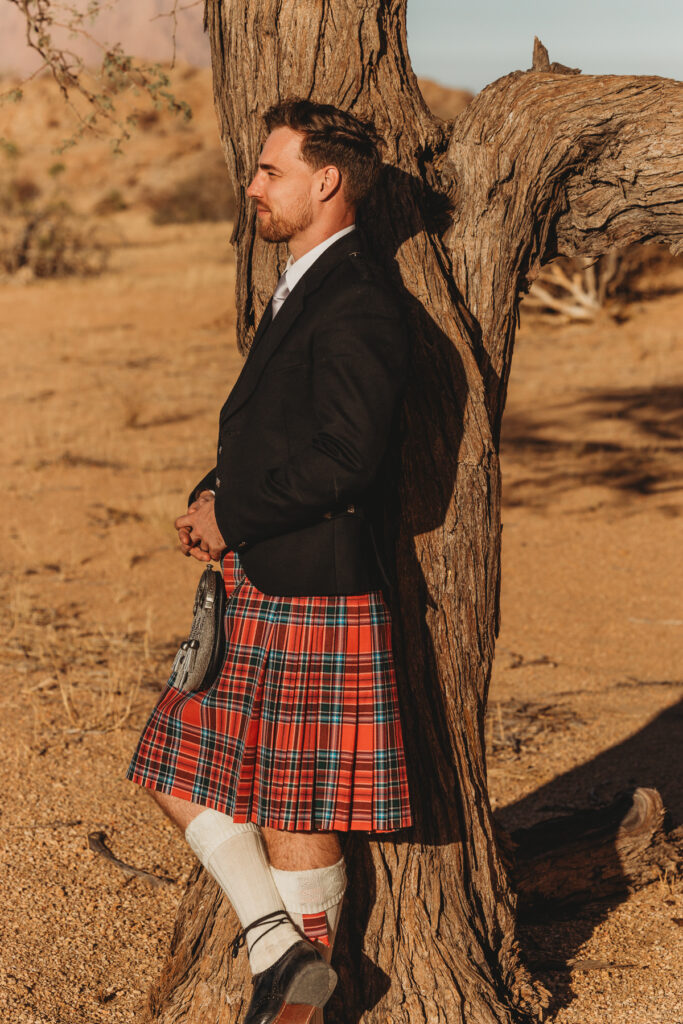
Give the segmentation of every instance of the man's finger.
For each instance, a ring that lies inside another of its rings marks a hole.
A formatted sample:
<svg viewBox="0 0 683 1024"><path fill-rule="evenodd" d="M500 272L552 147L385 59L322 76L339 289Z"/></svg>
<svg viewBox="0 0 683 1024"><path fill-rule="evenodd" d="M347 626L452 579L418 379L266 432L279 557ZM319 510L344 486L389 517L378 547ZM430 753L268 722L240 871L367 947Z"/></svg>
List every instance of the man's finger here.
<svg viewBox="0 0 683 1024"><path fill-rule="evenodd" d="M193 557L202 562L207 562L211 560L209 553L203 551L198 547L191 547L187 553L188 555Z"/></svg>
<svg viewBox="0 0 683 1024"><path fill-rule="evenodd" d="M190 533L186 528L181 528L178 532L178 538L180 545L183 550L189 550L195 543L192 538Z"/></svg>

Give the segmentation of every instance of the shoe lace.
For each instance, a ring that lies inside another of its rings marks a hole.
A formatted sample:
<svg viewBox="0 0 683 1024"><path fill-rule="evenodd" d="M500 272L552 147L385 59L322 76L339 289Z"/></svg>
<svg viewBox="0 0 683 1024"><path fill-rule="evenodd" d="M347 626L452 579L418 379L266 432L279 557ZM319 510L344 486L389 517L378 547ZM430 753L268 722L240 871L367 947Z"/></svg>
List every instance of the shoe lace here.
<svg viewBox="0 0 683 1024"><path fill-rule="evenodd" d="M233 959L237 957L240 949L246 942L246 936L249 930L253 928L270 922L270 927L265 929L253 942L251 948L263 937L275 928L284 923L292 923L290 918L286 911L282 910L278 910L269 913L255 920L239 931L229 944L231 950L231 954Z"/></svg>

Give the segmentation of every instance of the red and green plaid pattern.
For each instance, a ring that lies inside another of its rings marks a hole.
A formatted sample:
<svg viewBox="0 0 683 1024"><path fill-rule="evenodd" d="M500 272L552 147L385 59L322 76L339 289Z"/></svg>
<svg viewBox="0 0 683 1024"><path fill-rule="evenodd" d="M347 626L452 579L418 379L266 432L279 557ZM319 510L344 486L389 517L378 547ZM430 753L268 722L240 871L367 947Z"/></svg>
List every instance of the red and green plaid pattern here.
<svg viewBox="0 0 683 1024"><path fill-rule="evenodd" d="M247 580L235 554L225 557L227 655L219 678L209 689L186 694L168 684L148 721L128 771L128 777L141 785L228 813L238 822L250 821L277 829L394 831L412 824L392 649L390 613L379 590L363 595L273 597L262 594Z"/></svg>

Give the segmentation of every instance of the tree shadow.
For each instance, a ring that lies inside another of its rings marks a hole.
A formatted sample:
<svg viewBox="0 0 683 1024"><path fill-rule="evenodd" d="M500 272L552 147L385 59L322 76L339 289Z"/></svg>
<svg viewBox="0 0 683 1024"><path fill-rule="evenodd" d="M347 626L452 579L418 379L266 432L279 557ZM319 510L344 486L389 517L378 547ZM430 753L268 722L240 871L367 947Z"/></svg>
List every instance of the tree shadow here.
<svg viewBox="0 0 683 1024"><path fill-rule="evenodd" d="M682 446L680 440L683 430L683 388L674 385L646 388L605 389L557 406L554 415L538 417L508 411L503 424L501 450L503 459L519 459L535 466L532 474L505 481L505 503L507 507L522 506L539 510L547 508L560 494L579 487L609 487L625 502L634 495L665 495L680 489L683 482ZM589 441L565 439L573 427L577 436L584 436L590 428L599 432L599 422L605 420L623 423L623 441Z"/></svg>
<svg viewBox="0 0 683 1024"><path fill-rule="evenodd" d="M527 796L495 812L495 820L515 837L515 830L524 825L586 808L600 808L637 787L655 788L661 793L670 826L676 827L683 823L683 792L680 786L680 751L683 747L683 704L682 700L663 711L637 733L586 762L557 777ZM578 905L564 902L531 906L521 901L518 928L520 943L532 968L551 993L550 1012L557 1012L574 1001L570 961L612 910L629 897L629 884L614 846L601 849L602 871L609 873L613 883L609 897ZM570 852L572 876L585 879L593 878L596 867L594 849L589 844L582 850ZM557 870L563 878L568 867L560 851Z"/></svg>
<svg viewBox="0 0 683 1024"><path fill-rule="evenodd" d="M496 811L495 818L508 832L561 813L568 814L579 809L609 803L622 791L637 787L655 788L660 792L673 828L683 824L683 789L680 785L680 752L683 747L683 699L663 711L632 736L588 761L560 775L525 797ZM683 680L671 680L666 683L672 687L683 687ZM657 685L650 682L642 682L643 688ZM630 681L624 686L638 686L638 681Z"/></svg>
<svg viewBox="0 0 683 1024"><path fill-rule="evenodd" d="M465 368L456 347L423 306L403 285L396 257L402 243L430 228L441 233L449 223L449 198L426 188L422 181L393 168L386 167L380 193L358 220L365 248L390 279L411 337L420 341L411 347L408 381L402 412L396 423L391 453L382 468L377 510L380 555L385 566L400 565L400 577L389 569L385 595L392 610L398 687L413 820L412 828L380 836L352 833L343 838L349 876L348 895L334 948L333 963L341 979L324 1012L328 1024L355 1024L380 1001L390 987L390 977L361 951L377 896L371 843L450 845L459 840L461 816L444 808L444 796L457 807L460 800L447 714L427 621L433 602L413 545L414 536L437 528L444 522L455 484L468 390ZM477 325L467 322L466 331L476 339ZM387 233L375 230L377 224L391 226ZM409 708L420 708L420 714L406 714ZM419 495L419 501L406 502L410 495ZM400 861L399 851L388 855ZM410 637L406 637L405 623L409 623Z"/></svg>

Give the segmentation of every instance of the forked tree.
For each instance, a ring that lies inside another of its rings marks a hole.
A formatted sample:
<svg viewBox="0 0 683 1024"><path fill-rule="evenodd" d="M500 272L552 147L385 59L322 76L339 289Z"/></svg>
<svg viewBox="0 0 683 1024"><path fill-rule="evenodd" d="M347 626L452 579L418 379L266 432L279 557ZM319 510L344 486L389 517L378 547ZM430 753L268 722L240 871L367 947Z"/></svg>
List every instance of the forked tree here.
<svg viewBox="0 0 683 1024"><path fill-rule="evenodd" d="M351 877L335 957L341 983L325 1014L328 1022L488 1024L535 1019L546 999L524 966L515 936L515 898L499 846L487 792L483 722L498 623L501 545L499 441L520 299L541 266L559 254L595 256L639 240L655 240L683 252L683 86L657 77L589 76L551 62L537 40L531 70L509 74L484 89L453 123L443 123L426 108L410 65L406 42L406 0L206 0L215 100L224 151L237 198L236 225L238 339L245 352L286 257L258 239L246 191L264 137L259 115L275 101L295 94L334 104L374 121L386 141L385 168L379 187L360 218L367 246L403 291L413 344L410 383L402 415L401 457L387 502L387 530L394 542L398 584L393 602L403 718L415 819L415 829L383 840L351 835L344 847ZM181 905L169 961L150 997L150 1017L165 1024L236 1021L248 1000L248 967L224 953L238 922L210 879L196 873Z"/></svg>
<svg viewBox="0 0 683 1024"><path fill-rule="evenodd" d="M384 172L374 196L358 218L367 246L403 293L412 341L412 370L402 415L401 450L387 489L386 525L398 569L393 605L401 700L415 827L384 839L351 834L345 847L350 879L334 960L341 982L324 1015L329 1024L498 1024L536 1020L546 997L524 965L515 935L515 898L487 796L484 720L498 622L501 536L500 434L520 299L541 266L559 254L595 256L639 240L659 241L675 253L683 251L683 86L658 77L590 76L551 62L537 40L531 70L510 73L485 88L453 122L442 122L425 107L406 50L406 0L206 0L216 106L224 152L237 199L236 226L238 340L245 353L287 255L257 238L253 208L244 195L265 136L259 114L282 97L303 96L340 106L374 122L386 141ZM168 1024L228 1024L239 1019L250 998L246 956L231 960L225 951L239 924L209 876L196 871L182 900L169 959L149 998L149 1018Z"/></svg>
<svg viewBox="0 0 683 1024"><path fill-rule="evenodd" d="M515 899L487 793L484 720L499 612L501 521L499 442L520 299L541 266L559 254L595 256L639 240L659 241L675 253L683 251L683 86L659 77L589 76L549 61L545 48L536 40L531 70L510 72L484 89L452 123L442 122L427 110L412 70L406 45L406 0L206 0L206 26L210 35L215 101L225 156L237 199L236 229L238 341L245 352L287 255L257 238L253 208L244 195L265 138L259 114L282 97L303 96L347 109L376 123L386 143L384 172L375 194L358 219L369 249L403 292L412 340L412 370L402 415L401 457L387 495L386 525L395 553L398 584L393 602L402 709L415 827L386 839L351 835L345 847L350 879L334 961L341 982L325 1013L326 1022L373 1024L498 1024L536 1019L546 998L524 965L515 934ZM227 1024L238 1019L249 999L247 958L231 961L225 951L239 924L211 879L196 872L181 904L171 954L149 1001L150 1018L169 1024Z"/></svg>

